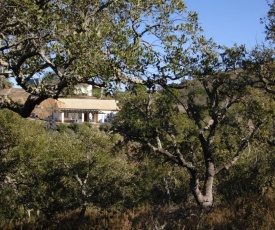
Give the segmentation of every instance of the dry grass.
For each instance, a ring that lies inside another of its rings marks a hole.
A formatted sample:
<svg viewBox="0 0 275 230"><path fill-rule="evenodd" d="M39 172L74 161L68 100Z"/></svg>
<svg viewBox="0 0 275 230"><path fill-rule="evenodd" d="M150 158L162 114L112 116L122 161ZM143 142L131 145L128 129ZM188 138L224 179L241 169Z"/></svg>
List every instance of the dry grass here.
<svg viewBox="0 0 275 230"><path fill-rule="evenodd" d="M224 230L228 229L271 230L275 229L275 202L274 197L258 197L242 198L238 199L231 205L220 204L211 211L207 213L202 213L198 207L191 205L189 207L179 206L151 206L147 205L122 212L114 210L89 209L86 213L84 220L77 219L77 211L57 216L55 221L47 221L43 220L24 224L18 223L13 225L5 223L0 224L0 229L81 229L86 230L90 229L107 230L138 230L142 229L155 230L163 229L172 230L184 230L207 229Z"/></svg>

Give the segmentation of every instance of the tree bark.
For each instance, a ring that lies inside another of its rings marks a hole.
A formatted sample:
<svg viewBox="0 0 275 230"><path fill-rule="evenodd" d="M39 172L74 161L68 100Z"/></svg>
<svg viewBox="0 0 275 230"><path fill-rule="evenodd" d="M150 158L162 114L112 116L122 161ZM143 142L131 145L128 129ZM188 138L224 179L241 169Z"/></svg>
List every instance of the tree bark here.
<svg viewBox="0 0 275 230"><path fill-rule="evenodd" d="M190 184L190 188L195 199L198 205L204 209L205 210L210 210L213 206L214 199L213 196L213 185L215 173L214 170L214 164L211 162L209 162L208 166L206 169L205 178L203 187L203 191L202 193L199 187L199 179L196 172L191 173Z"/></svg>

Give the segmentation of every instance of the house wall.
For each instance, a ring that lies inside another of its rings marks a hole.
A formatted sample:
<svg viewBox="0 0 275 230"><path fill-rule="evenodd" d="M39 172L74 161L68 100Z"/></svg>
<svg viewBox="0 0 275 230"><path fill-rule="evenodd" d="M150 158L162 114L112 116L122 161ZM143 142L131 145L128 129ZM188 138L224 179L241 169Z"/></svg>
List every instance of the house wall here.
<svg viewBox="0 0 275 230"><path fill-rule="evenodd" d="M101 111L105 113L104 114L78 113L67 113L59 112L55 111L53 115L54 119L58 121L66 123L74 121L75 122L81 123L82 122L89 122L102 123L109 122L112 118L117 112L109 111Z"/></svg>
<svg viewBox="0 0 275 230"><path fill-rule="evenodd" d="M109 122L117 112L109 111L102 111L106 114L98 114L98 122L101 123Z"/></svg>

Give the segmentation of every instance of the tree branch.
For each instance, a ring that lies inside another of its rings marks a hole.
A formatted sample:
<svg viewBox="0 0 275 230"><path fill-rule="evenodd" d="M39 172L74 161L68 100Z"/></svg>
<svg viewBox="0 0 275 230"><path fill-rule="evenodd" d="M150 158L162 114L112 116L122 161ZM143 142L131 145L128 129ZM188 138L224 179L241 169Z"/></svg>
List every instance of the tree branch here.
<svg viewBox="0 0 275 230"><path fill-rule="evenodd" d="M242 139L242 142L239 147L236 153L235 154L228 162L217 168L216 167L215 174L219 174L222 171L230 169L238 160L240 158L241 154L243 151L248 145L251 140L252 140L256 133L262 123L260 123L255 127L254 127L253 131L252 131L247 139L245 138Z"/></svg>
<svg viewBox="0 0 275 230"><path fill-rule="evenodd" d="M162 147L162 144L159 138L160 137L156 137L157 145L157 147L153 146L149 141L148 144L150 148L151 146L151 148L154 152L158 152L165 156L170 160L175 163L181 166L186 168L190 171L194 172L195 171L195 167L192 163L187 161L183 158L181 153L180 153L178 148L176 151L176 156L170 152L166 150Z"/></svg>

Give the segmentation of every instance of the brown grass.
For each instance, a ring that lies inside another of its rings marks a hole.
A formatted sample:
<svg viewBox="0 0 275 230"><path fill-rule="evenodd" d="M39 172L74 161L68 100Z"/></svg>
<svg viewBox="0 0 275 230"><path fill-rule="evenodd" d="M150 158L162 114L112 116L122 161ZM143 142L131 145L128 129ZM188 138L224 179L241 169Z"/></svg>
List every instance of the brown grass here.
<svg viewBox="0 0 275 230"><path fill-rule="evenodd" d="M159 229L176 230L183 230L210 229L221 230L232 229L267 230L271 230L275 229L275 205L274 196L270 197L260 197L240 198L230 205L228 204L221 204L213 208L213 210L207 213L203 213L198 207L191 204L187 206L174 206L170 205L162 206L154 206L146 205L133 209L127 210L123 212L115 210L103 210L94 208L90 208L86 213L84 220L77 220L78 211L67 213L57 216L54 221L48 221L42 220L29 223L18 223L14 224L0 223L0 229L81 229L86 230L90 229L107 230L138 230L142 229L155 230Z"/></svg>

